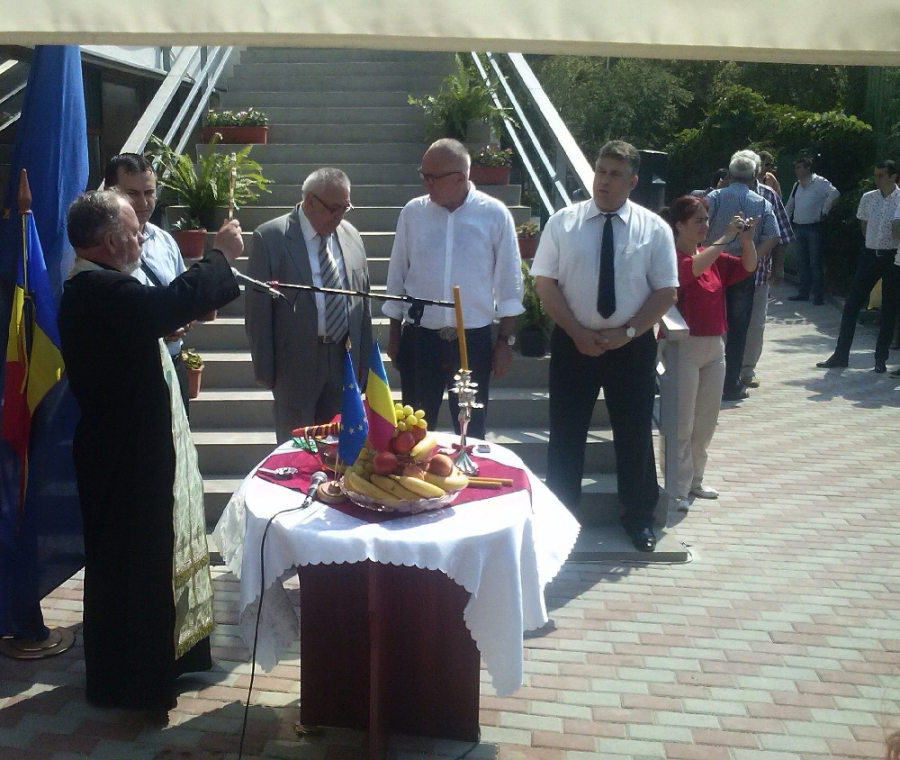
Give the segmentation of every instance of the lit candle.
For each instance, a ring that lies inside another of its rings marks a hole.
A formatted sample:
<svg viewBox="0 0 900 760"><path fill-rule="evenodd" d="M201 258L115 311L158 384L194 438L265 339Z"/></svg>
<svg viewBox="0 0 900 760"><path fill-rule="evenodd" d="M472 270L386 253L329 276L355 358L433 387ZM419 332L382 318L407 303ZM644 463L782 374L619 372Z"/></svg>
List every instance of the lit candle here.
<svg viewBox="0 0 900 760"><path fill-rule="evenodd" d="M459 349L461 368L462 371L468 371L468 364L467 349L464 326L459 286L454 284L453 290L458 338Z"/></svg>

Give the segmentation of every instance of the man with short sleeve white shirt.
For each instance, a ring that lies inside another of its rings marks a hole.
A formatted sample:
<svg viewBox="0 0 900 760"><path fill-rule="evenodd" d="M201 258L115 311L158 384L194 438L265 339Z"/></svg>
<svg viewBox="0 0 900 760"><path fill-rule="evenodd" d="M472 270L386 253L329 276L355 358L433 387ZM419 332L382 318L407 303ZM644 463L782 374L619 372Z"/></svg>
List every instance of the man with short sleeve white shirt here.
<svg viewBox="0 0 900 760"><path fill-rule="evenodd" d="M874 371L879 374L885 373L889 350L900 302L900 267L894 262L900 255L897 251L900 242L892 236L892 220L900 208L900 189L897 185L898 167L893 160L884 160L875 165L874 176L876 189L864 194L860 200L857 213L865 240L865 249L858 258L857 267L843 311L840 332L834 353L827 360L817 363L818 368L847 368L859 313L867 301L872 289L881 278L882 291L881 325L876 343Z"/></svg>
<svg viewBox="0 0 900 760"><path fill-rule="evenodd" d="M676 301L678 282L675 248L671 229L659 216L627 200L637 182L640 157L633 145L613 140L601 148L595 169L592 199L558 211L547 222L530 272L535 276L535 290L556 325L551 338L550 389L550 425L547 484L568 508L579 507L587 436L594 405L602 387L614 437L617 465L618 495L624 509L622 522L637 550L654 551L653 515L659 492L652 441L652 413L655 390L656 341L651 329ZM612 228L612 284L606 279L611 271L602 260L607 219Z"/></svg>
<svg viewBox="0 0 900 760"><path fill-rule="evenodd" d="M423 158L420 174L428 195L412 199L400 213L388 271L387 294L453 302L453 286L459 284L471 379L478 384L477 399L484 408L473 409L467 433L474 438L484 438L490 379L503 376L511 365L516 315L522 313L522 275L514 222L505 204L477 190L468 179L470 159L467 149L456 140L442 139L430 146ZM436 426L444 391L450 389L460 366L454 309L426 304L417 327L404 302L387 301L381 309L390 320L390 334L387 353L400 372L403 403L423 410L430 429ZM459 432L457 396L449 393L449 406L454 429ZM495 342L491 337L494 318L499 318L499 333Z"/></svg>

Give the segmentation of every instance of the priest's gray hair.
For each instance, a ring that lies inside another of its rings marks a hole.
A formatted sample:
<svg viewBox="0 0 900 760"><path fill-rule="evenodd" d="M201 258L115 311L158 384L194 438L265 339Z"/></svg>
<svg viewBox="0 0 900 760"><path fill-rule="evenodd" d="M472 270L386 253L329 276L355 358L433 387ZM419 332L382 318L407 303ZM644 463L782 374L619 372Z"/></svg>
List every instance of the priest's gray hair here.
<svg viewBox="0 0 900 760"><path fill-rule="evenodd" d="M315 170L304 181L302 185L301 191L304 198L311 193L322 192L326 187L334 185L340 185L344 187L349 191L351 186L350 180L346 173L339 169L331 167L326 167Z"/></svg>
<svg viewBox="0 0 900 760"><path fill-rule="evenodd" d="M459 141L452 138L441 138L430 145L426 153L439 153L443 159L447 159L449 164L458 168L458 171L468 172L471 166L471 156L467 148Z"/></svg>
<svg viewBox="0 0 900 760"><path fill-rule="evenodd" d="M752 151L748 150L741 150L732 155L729 165L729 174L732 179L741 182L747 182L752 179L756 179L761 163L759 155Z"/></svg>
<svg viewBox="0 0 900 760"><path fill-rule="evenodd" d="M105 234L111 231L121 237L124 228L121 216L123 196L114 190L104 190L100 191L89 191L81 194L71 204L67 213L67 235L74 249L88 249L100 244Z"/></svg>

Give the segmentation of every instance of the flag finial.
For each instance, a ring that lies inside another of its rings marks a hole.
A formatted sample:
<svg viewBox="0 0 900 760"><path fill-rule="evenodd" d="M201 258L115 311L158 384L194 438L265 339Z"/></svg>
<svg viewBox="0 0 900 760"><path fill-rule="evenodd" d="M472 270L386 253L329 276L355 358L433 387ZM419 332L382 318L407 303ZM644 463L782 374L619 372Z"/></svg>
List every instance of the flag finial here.
<svg viewBox="0 0 900 760"><path fill-rule="evenodd" d="M32 201L32 196L27 176L27 171L23 168L20 172L17 197L18 205L18 211L20 215L31 211Z"/></svg>

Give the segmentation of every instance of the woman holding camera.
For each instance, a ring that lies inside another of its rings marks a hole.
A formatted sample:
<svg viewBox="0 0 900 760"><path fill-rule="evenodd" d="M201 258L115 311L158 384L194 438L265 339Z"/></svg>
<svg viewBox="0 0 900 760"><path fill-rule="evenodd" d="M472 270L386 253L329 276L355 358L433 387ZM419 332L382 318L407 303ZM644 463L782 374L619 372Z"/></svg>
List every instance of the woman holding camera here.
<svg viewBox="0 0 900 760"><path fill-rule="evenodd" d="M721 238L708 246L701 247L709 230L707 201L704 197L682 196L661 213L673 229L679 269L678 308L689 328L689 337L679 343L678 384L677 480L670 493L678 510L687 511L689 495L710 499L718 498L718 492L703 485L708 448L716 428L725 377L724 334L727 330L724 288L749 276L756 269L757 255L752 235L758 218L746 220L739 214L733 217ZM725 253L725 248L736 240L740 240L741 256Z"/></svg>

